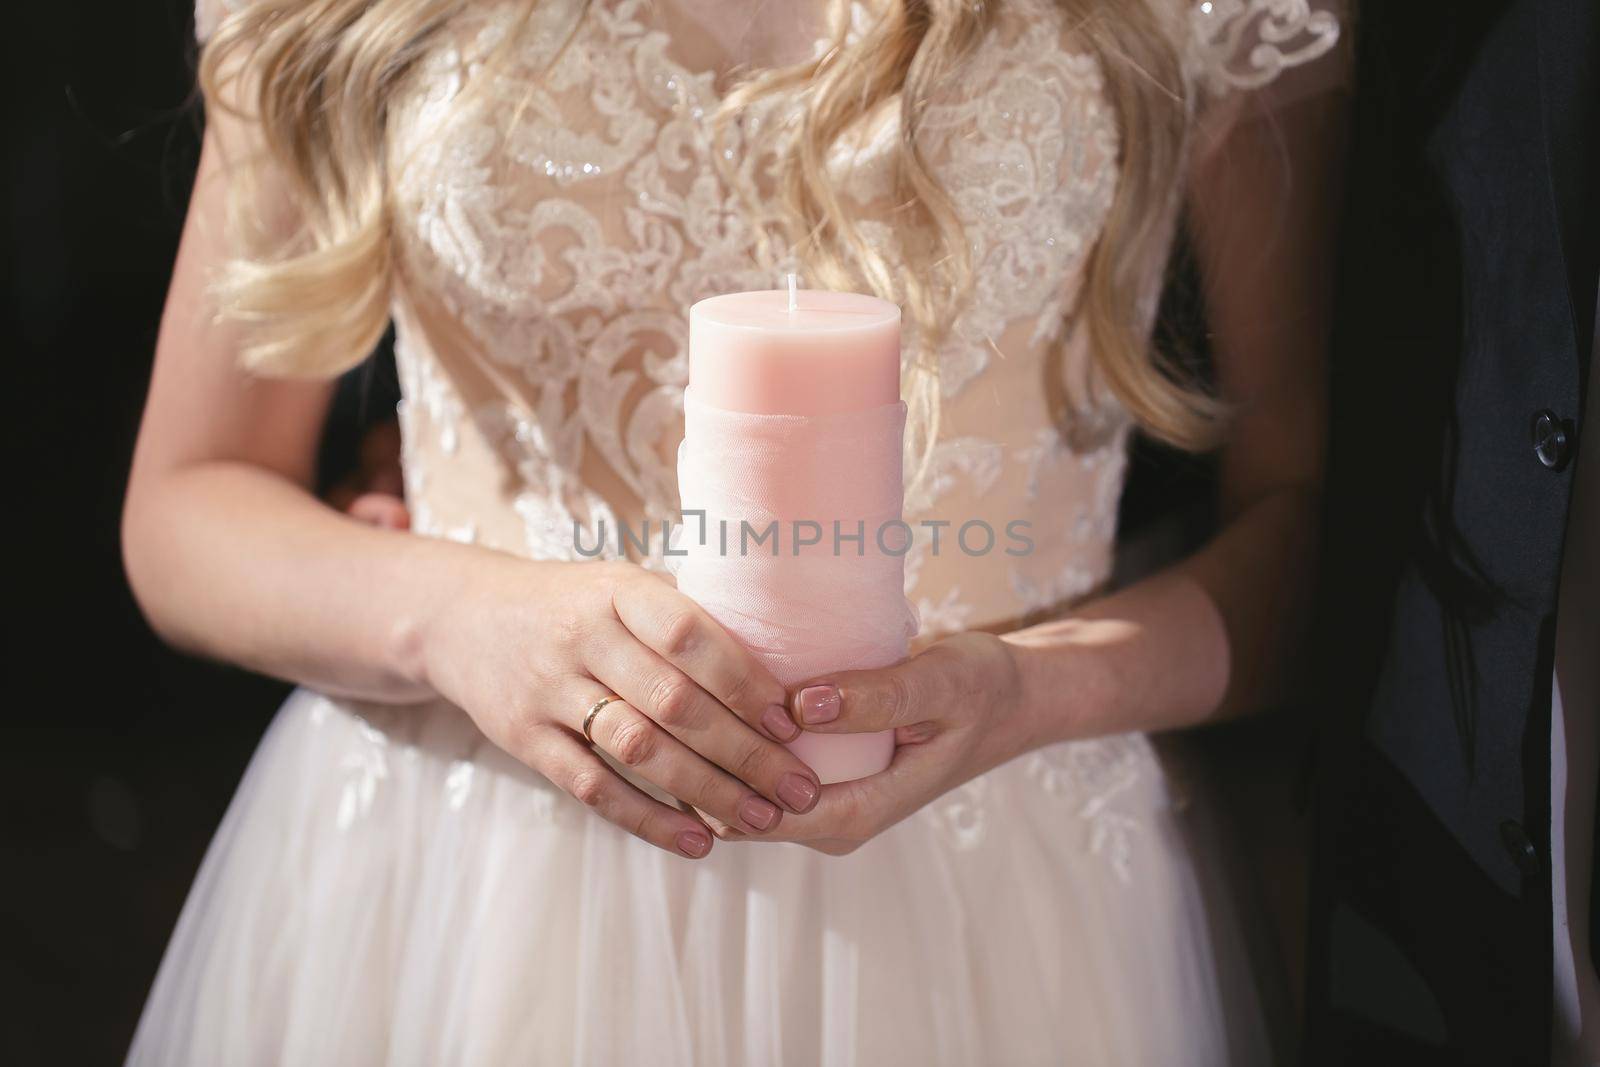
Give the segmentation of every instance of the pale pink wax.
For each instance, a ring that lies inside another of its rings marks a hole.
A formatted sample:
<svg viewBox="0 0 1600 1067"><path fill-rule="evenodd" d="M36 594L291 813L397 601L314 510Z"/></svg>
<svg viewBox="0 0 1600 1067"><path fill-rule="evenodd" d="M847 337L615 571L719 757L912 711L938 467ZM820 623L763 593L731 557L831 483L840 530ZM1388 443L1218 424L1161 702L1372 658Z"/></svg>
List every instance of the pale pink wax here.
<svg viewBox="0 0 1600 1067"><path fill-rule="evenodd" d="M694 399L707 407L755 415L832 416L900 403L900 308L873 296L819 290L736 292L699 301L690 310L689 391ZM824 783L854 780L885 769L893 756L893 733L831 734L804 732L788 746L814 769ZM847 486L857 472L841 471L836 491L828 478L772 476L763 494L784 518L813 518L825 524L850 506ZM786 686L808 679L787 678L775 669ZM899 457L895 455L893 475L898 479ZM838 610L849 613L853 606L845 602ZM771 559L772 566L783 567L784 559ZM897 495L892 513L900 515Z"/></svg>
<svg viewBox="0 0 1600 1067"><path fill-rule="evenodd" d="M697 302L690 310L690 386L703 403L726 410L758 414L821 415L858 410L894 403L900 399L900 310L895 304L871 296L830 291L796 290L796 310L788 311L788 291L762 291L726 294Z"/></svg>

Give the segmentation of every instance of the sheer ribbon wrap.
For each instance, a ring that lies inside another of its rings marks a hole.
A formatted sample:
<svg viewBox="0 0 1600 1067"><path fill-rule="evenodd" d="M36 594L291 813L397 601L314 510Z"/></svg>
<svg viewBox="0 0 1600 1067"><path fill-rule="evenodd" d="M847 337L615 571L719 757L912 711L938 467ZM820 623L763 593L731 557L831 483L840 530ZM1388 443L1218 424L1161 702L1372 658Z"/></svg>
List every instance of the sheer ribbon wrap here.
<svg viewBox="0 0 1600 1067"><path fill-rule="evenodd" d="M911 533L902 521L902 453L906 406L902 403L824 416L746 414L715 408L698 401L691 390L685 393L685 434L678 456L679 490L684 519L674 551L678 586L747 646L781 683L791 685L835 671L886 667L904 659L917 628L916 614L904 595L904 557ZM845 735L803 734L790 747L828 782L852 780L885 769L893 752L893 733Z"/></svg>

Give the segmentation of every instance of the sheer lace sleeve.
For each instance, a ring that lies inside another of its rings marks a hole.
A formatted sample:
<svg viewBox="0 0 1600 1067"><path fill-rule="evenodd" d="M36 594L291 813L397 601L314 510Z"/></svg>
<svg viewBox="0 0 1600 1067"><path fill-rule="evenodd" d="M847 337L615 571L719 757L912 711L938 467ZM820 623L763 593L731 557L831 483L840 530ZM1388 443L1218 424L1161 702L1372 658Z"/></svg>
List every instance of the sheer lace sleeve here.
<svg viewBox="0 0 1600 1067"><path fill-rule="evenodd" d="M1203 88L1212 96L1221 96L1235 90L1263 88L1289 70L1302 70L1293 80L1313 88L1337 84L1342 78L1341 65L1333 61L1316 62L1335 51L1341 37L1342 15L1329 0L1202 0L1193 5L1190 15L1193 34L1191 60Z"/></svg>
<svg viewBox="0 0 1600 1067"><path fill-rule="evenodd" d="M1350 68L1348 0L1188 0L1188 74L1201 93L1196 142L1202 160L1242 117L1280 112L1305 98L1348 87Z"/></svg>

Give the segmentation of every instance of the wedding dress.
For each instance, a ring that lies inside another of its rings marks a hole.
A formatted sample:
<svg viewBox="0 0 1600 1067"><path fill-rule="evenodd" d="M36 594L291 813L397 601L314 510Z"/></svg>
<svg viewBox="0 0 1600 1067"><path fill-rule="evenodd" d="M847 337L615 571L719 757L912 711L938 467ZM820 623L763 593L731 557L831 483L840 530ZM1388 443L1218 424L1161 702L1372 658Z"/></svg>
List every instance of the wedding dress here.
<svg viewBox="0 0 1600 1067"><path fill-rule="evenodd" d="M130 1064L1015 1064L1252 1064L1274 1059L1274 977L1245 949L1263 920L1244 906L1210 837L1208 803L1144 735L1047 746L966 783L843 859L791 845L720 843L705 862L688 862L633 840L497 749L454 707L380 707L297 691L265 736L207 856L169 946L130 1052ZM539 559L576 559L573 527L676 518L675 450L682 431L687 306L714 293L772 287L786 264L765 261L755 210L729 189L713 151L743 168L763 165L713 142L708 125L730 66L691 0L545 0L527 42L490 94L524 108L456 106L484 55L508 31L510 4L486 0L453 23L389 115L398 282L394 304L407 499L417 534L475 542ZM1026 557L914 549L906 588L926 636L1038 616L1101 590L1110 575L1130 418L1095 382L1073 298L1116 189L1119 131L1096 60L1076 48L1067 21L1045 0L1012 0L961 75L927 105L923 149L967 225L977 271L975 299L939 351L944 412L930 477L907 501L907 518L1030 522L1036 549ZM1212 108L1330 50L1338 24L1295 0L1166 0L1187 73ZM874 236L888 227L887 165L896 117L888 115L833 155ZM1059 343L1078 404L1066 433L1052 422L1041 383L1046 349ZM756 118L774 122L797 101L778 99ZM1147 274L1152 315L1165 264ZM201 0L202 35L220 14Z"/></svg>

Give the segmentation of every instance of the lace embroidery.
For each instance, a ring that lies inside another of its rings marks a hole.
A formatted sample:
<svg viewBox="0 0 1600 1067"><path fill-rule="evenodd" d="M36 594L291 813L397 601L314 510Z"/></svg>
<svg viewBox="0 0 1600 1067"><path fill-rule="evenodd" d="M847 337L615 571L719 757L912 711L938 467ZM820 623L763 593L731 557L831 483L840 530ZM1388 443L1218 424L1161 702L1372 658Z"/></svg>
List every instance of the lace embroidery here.
<svg viewBox="0 0 1600 1067"><path fill-rule="evenodd" d="M1125 883L1132 880L1134 841L1142 829L1142 818L1134 813L1148 810L1148 804L1129 802L1141 784L1158 778L1160 773L1151 745L1141 734L1051 745L1024 758L1020 778L1029 780L1050 797L1061 802L1084 829L1088 852L1104 857L1114 877ZM980 846L987 835L989 810L1008 798L994 798L995 790L1015 787L1017 779L998 782L982 775L953 790L924 808L919 816L934 825L954 849L967 850Z"/></svg>
<svg viewBox="0 0 1600 1067"><path fill-rule="evenodd" d="M1288 68L1312 61L1333 49L1340 35L1339 20L1331 10L1314 10L1309 0L1206 0L1191 7L1191 17L1197 44L1195 57L1206 89L1218 94L1234 89L1251 89L1263 87Z"/></svg>
<svg viewBox="0 0 1600 1067"><path fill-rule="evenodd" d="M907 516L918 517L930 512L936 502L948 494L960 478L969 480L974 494L980 497L991 491L998 480L1005 460L1004 449L996 442L977 437L943 439L935 444L924 479L906 496L904 509Z"/></svg>
<svg viewBox="0 0 1600 1067"><path fill-rule="evenodd" d="M974 848L983 840L988 823L986 801L992 785L987 776L980 776L952 790L922 809L918 816L935 825L953 847L963 850Z"/></svg>
<svg viewBox="0 0 1600 1067"><path fill-rule="evenodd" d="M671 466L658 444L678 416L684 374L681 305L708 292L770 284L756 253L760 226L746 219L712 167L705 117L716 103L709 74L690 72L669 59L667 35L641 22L642 3L595 4L542 83L537 73L571 32L569 8L547 6L527 58L517 63L528 118L502 136L489 124L464 121L451 106L483 56L503 38L504 8L486 9L465 47L444 50L430 66L413 118L398 125L420 144L400 171L400 194L416 207L407 261L493 360L515 373L540 400L577 391L577 404L539 405L539 418L553 418L545 464L576 473L592 448L652 516L669 517L676 506ZM1006 324L1020 317L1059 318L1071 297L1068 279L1091 245L1114 190L1115 129L1093 60L1063 50L1056 20L1032 21L1016 40L992 42L956 99L931 104L926 123L927 152L979 241L980 293L939 355L947 395L954 395L982 369ZM634 196L620 212L627 243L566 190L618 176ZM514 191L527 175L499 173L512 163L554 183L553 193L522 207ZM626 295L665 290L677 298L673 309L627 309ZM869 189L877 167L869 149L850 156L851 175ZM549 509L557 519L582 519L588 509L561 497ZM600 130L575 134L572 109L580 108ZM635 368L623 358L642 349L664 354Z"/></svg>
<svg viewBox="0 0 1600 1067"><path fill-rule="evenodd" d="M1049 488L1065 484L1079 488L1070 501L1070 521L1051 524L1035 533L1046 558L1083 558L1086 549L1111 543L1115 536L1118 506L1126 467L1125 425L1103 443L1084 451L1075 451L1069 441L1049 426L1038 431L1031 446L1017 451L1027 470L1026 496L1031 502L1049 499ZM1038 614L1085 596L1105 581L1105 571L1073 563L1040 576L1024 565L1032 561L1023 560L1008 567L1009 584L1024 614Z"/></svg>
<svg viewBox="0 0 1600 1067"><path fill-rule="evenodd" d="M388 736L359 717L353 724L358 736L350 741L347 752L339 763L348 776L341 790L335 818L339 830L347 830L368 814L376 799L381 783L389 778L388 751Z"/></svg>
<svg viewBox="0 0 1600 1067"><path fill-rule="evenodd" d="M1089 850L1094 854L1105 856L1117 877L1126 883L1132 876L1133 837L1142 829L1139 818L1118 807L1120 800L1145 781L1159 777L1160 772L1150 743L1143 735L1132 734L1087 741L1053 745L1039 750L1026 758L1027 773L1048 793L1071 802L1078 818L1087 826Z"/></svg>
<svg viewBox="0 0 1600 1067"><path fill-rule="evenodd" d="M1119 131L1103 93L1103 78L1094 57L1065 49L1059 19L1036 12L1019 38L1008 44L997 28L960 82L971 88L954 101L933 103L926 109L920 134L926 155L951 197L974 246L975 297L937 353L944 396L953 397L986 368L997 340L1011 321L1035 321L1034 339L1057 329L1075 295L1073 280L1104 222L1115 192Z"/></svg>

